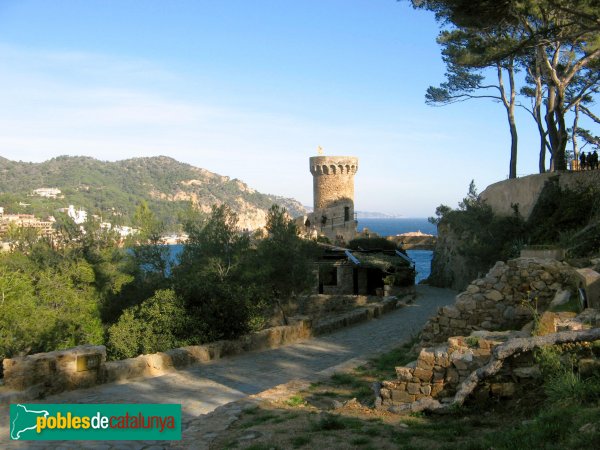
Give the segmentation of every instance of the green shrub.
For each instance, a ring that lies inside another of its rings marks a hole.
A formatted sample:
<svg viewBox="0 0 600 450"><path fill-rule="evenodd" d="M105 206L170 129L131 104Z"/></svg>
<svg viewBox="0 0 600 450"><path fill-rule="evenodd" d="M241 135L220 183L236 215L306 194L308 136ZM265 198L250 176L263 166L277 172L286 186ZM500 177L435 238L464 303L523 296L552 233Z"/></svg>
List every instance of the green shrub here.
<svg viewBox="0 0 600 450"><path fill-rule="evenodd" d="M171 290L159 290L151 297L138 306L126 309L116 324L112 325L108 331L108 350L111 356L122 358L134 357L138 355L163 351L181 346L199 342L202 335L202 329L198 329L188 314L181 299ZM195 336L190 334L190 330L194 330Z"/></svg>

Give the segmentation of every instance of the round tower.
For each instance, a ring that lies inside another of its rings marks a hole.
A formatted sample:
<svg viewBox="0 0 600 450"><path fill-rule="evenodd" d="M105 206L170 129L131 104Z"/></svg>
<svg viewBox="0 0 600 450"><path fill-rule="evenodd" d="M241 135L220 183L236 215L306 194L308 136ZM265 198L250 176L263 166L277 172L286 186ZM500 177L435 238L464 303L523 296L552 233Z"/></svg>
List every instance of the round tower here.
<svg viewBox="0 0 600 450"><path fill-rule="evenodd" d="M314 217L325 225L330 223L335 225L354 221L354 176L358 169L358 158L350 156L316 156L310 158L310 170L313 176Z"/></svg>

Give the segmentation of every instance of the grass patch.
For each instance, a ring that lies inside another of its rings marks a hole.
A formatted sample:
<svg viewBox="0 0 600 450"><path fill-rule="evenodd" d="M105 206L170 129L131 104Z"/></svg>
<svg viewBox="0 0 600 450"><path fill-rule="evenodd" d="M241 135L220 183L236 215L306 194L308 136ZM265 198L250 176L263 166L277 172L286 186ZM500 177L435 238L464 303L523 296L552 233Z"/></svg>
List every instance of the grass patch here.
<svg viewBox="0 0 600 450"><path fill-rule="evenodd" d="M270 444L266 444L259 443L246 447L246 449L244 450L280 450L280 447L274 446Z"/></svg>
<svg viewBox="0 0 600 450"><path fill-rule="evenodd" d="M417 355L411 351L412 347L417 343L418 338L414 336L411 340L396 348L388 352L371 359L367 367L363 366L360 371L360 373L374 377L380 380L395 378L395 367L405 365L416 359Z"/></svg>
<svg viewBox="0 0 600 450"><path fill-rule="evenodd" d="M346 422L336 415L326 414L317 421L318 422L313 422L311 426L311 431L316 432L320 431L341 430L346 429Z"/></svg>
<svg viewBox="0 0 600 450"><path fill-rule="evenodd" d="M302 435L303 436L299 436L293 437L290 441L290 442L294 448L299 448L304 446L310 443L311 441L310 437Z"/></svg>
<svg viewBox="0 0 600 450"><path fill-rule="evenodd" d="M332 398L341 397L349 397L347 396L349 395L331 391L326 391L322 392L318 392L313 394L314 396L321 397L328 397Z"/></svg>
<svg viewBox="0 0 600 450"><path fill-rule="evenodd" d="M374 393L372 388L370 384L364 383L366 384L359 388L352 391L351 396L355 398L362 403L370 403L374 402Z"/></svg>
<svg viewBox="0 0 600 450"><path fill-rule="evenodd" d="M579 406L574 405L567 407L557 407L545 408L533 421L522 424L513 428L489 437L486 442L498 449L523 449L542 448L551 449L574 448L600 448L600 412L600 408L583 408ZM588 431L578 431L588 424L593 424L587 427Z"/></svg>
<svg viewBox="0 0 600 450"><path fill-rule="evenodd" d="M249 428L266 423L274 419L278 418L278 416L270 412L266 412L253 418L245 422L240 425L241 428Z"/></svg>
<svg viewBox="0 0 600 450"><path fill-rule="evenodd" d="M372 442L371 439L364 437L359 437L350 441L351 444L357 446L367 445L371 443Z"/></svg>
<svg viewBox="0 0 600 450"><path fill-rule="evenodd" d="M293 407L297 407L303 405L307 404L306 403L305 399L300 395L296 394L289 398L286 402L287 405Z"/></svg>
<svg viewBox="0 0 600 450"><path fill-rule="evenodd" d="M352 386L359 381L354 375L346 373L334 373L330 379L332 384L338 386L343 386L348 385Z"/></svg>

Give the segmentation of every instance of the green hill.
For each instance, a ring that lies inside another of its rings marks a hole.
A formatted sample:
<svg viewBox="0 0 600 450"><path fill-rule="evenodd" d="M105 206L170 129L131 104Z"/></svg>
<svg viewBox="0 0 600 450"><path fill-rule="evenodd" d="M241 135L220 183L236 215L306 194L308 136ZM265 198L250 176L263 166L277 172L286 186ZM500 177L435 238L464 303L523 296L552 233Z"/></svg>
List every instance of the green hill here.
<svg viewBox="0 0 600 450"><path fill-rule="evenodd" d="M141 200L145 200L160 219L164 220L170 230L177 230L179 213L192 202L199 209L209 211L212 204L228 204L240 215L240 226L247 228L261 226L268 208L275 203L285 207L293 217L304 213L304 207L295 200L257 192L239 180L219 175L163 156L131 159L114 162L101 161L88 157L61 156L41 163L17 162L0 157L0 206L5 207L5 213L30 213L43 217L55 214L56 210L72 204L115 224L130 225L136 206ZM59 188L63 198L51 199L31 194L37 188Z"/></svg>

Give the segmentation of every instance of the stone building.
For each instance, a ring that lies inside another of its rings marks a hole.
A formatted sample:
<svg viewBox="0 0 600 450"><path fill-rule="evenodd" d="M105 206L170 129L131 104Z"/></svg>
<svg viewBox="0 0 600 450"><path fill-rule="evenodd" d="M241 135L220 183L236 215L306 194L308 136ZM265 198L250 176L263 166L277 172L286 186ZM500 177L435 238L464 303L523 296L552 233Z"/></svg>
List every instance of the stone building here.
<svg viewBox="0 0 600 450"><path fill-rule="evenodd" d="M316 156L310 158L310 171L313 176L313 196L314 200L313 211L306 219L305 225L330 239L333 242L347 242L353 239L357 233L357 222L354 210L354 176L358 169L358 158L350 156Z"/></svg>
<svg viewBox="0 0 600 450"><path fill-rule="evenodd" d="M404 254L396 250L352 250L336 247L326 248L317 264L318 270L318 293L329 295L376 295L379 290L381 295L390 293L398 288L403 288L414 285L415 274L414 263Z"/></svg>

